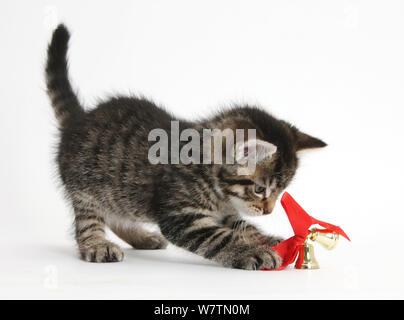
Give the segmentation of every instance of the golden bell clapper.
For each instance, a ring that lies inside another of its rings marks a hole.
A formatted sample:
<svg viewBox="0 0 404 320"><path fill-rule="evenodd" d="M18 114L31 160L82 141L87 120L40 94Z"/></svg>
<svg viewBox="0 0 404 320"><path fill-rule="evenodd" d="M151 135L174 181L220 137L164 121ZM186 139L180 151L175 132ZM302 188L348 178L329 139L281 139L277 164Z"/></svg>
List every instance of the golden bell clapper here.
<svg viewBox="0 0 404 320"><path fill-rule="evenodd" d="M312 229L306 239L302 247L299 251L299 256L297 260L302 262L300 263L296 263L295 268L300 269L307 269L311 270L315 269L319 269L319 264L315 256L314 251L314 245L307 242L311 241L319 244L323 247L328 250L333 250L336 246L338 242L339 238L338 234L334 232L322 232L321 229Z"/></svg>

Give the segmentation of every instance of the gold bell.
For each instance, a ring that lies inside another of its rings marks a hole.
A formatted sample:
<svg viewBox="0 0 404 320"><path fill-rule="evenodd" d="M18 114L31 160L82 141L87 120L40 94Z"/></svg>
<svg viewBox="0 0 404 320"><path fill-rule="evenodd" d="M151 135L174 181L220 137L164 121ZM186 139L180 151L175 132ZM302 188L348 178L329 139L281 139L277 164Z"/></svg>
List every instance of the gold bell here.
<svg viewBox="0 0 404 320"><path fill-rule="evenodd" d="M296 262L295 267L297 269L319 269L319 264L315 256L314 251L314 246L308 243L309 239L314 242L318 242L321 245L328 250L333 250L336 246L340 236L336 233L325 233L320 231L316 229L313 229L306 239L304 243L301 247L299 251L299 255Z"/></svg>
<svg viewBox="0 0 404 320"><path fill-rule="evenodd" d="M301 247L299 252L299 256L295 266L296 269L319 269L319 264L314 254L314 247L312 244L308 244L305 242Z"/></svg>

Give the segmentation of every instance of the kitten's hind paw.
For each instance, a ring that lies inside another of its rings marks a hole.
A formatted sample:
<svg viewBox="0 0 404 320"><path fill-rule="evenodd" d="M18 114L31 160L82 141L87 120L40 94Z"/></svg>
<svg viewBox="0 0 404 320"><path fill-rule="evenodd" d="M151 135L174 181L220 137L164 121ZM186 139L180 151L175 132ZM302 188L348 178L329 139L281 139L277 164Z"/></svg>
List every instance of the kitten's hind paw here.
<svg viewBox="0 0 404 320"><path fill-rule="evenodd" d="M119 262L123 260L124 255L121 249L116 245L108 241L104 241L106 242L101 242L88 247L80 248L81 258L86 261L91 262L103 263L108 262Z"/></svg>
<svg viewBox="0 0 404 320"><path fill-rule="evenodd" d="M168 241L161 235L157 233L153 233L149 234L140 241L138 239L137 243L133 243L132 246L136 249L143 249L147 250L160 249L164 249L168 246Z"/></svg>

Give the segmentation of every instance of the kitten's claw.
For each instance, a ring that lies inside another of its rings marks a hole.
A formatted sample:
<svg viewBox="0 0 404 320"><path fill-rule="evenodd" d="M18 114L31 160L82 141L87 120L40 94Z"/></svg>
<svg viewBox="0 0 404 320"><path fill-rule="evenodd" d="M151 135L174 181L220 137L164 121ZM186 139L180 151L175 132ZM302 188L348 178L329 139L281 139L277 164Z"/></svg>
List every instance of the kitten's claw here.
<svg viewBox="0 0 404 320"><path fill-rule="evenodd" d="M260 242L265 245L269 247L272 247L277 245L285 240L284 238L276 236L261 236L260 238Z"/></svg>
<svg viewBox="0 0 404 320"><path fill-rule="evenodd" d="M233 263L234 268L250 270L259 270L262 268L275 269L281 266L282 260L278 254L278 253L268 248L262 247L258 247L244 252L237 257Z"/></svg>
<svg viewBox="0 0 404 320"><path fill-rule="evenodd" d="M110 242L106 241L101 243L96 244L89 247L81 248L80 253L83 260L90 262L104 263L105 262L119 262L123 260L124 255L121 249L116 245Z"/></svg>

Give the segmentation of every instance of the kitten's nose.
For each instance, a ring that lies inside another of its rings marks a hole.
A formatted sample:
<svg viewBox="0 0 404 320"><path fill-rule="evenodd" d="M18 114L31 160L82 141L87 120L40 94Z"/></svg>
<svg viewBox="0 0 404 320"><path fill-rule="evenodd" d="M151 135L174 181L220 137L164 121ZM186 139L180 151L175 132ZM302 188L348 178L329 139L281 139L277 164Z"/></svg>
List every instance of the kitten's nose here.
<svg viewBox="0 0 404 320"><path fill-rule="evenodd" d="M272 208L271 210L267 209L263 209L263 214L266 215L270 214L272 212Z"/></svg>
<svg viewBox="0 0 404 320"><path fill-rule="evenodd" d="M272 212L275 205L275 201L272 201L268 200L263 203L263 215L267 215L271 213Z"/></svg>

